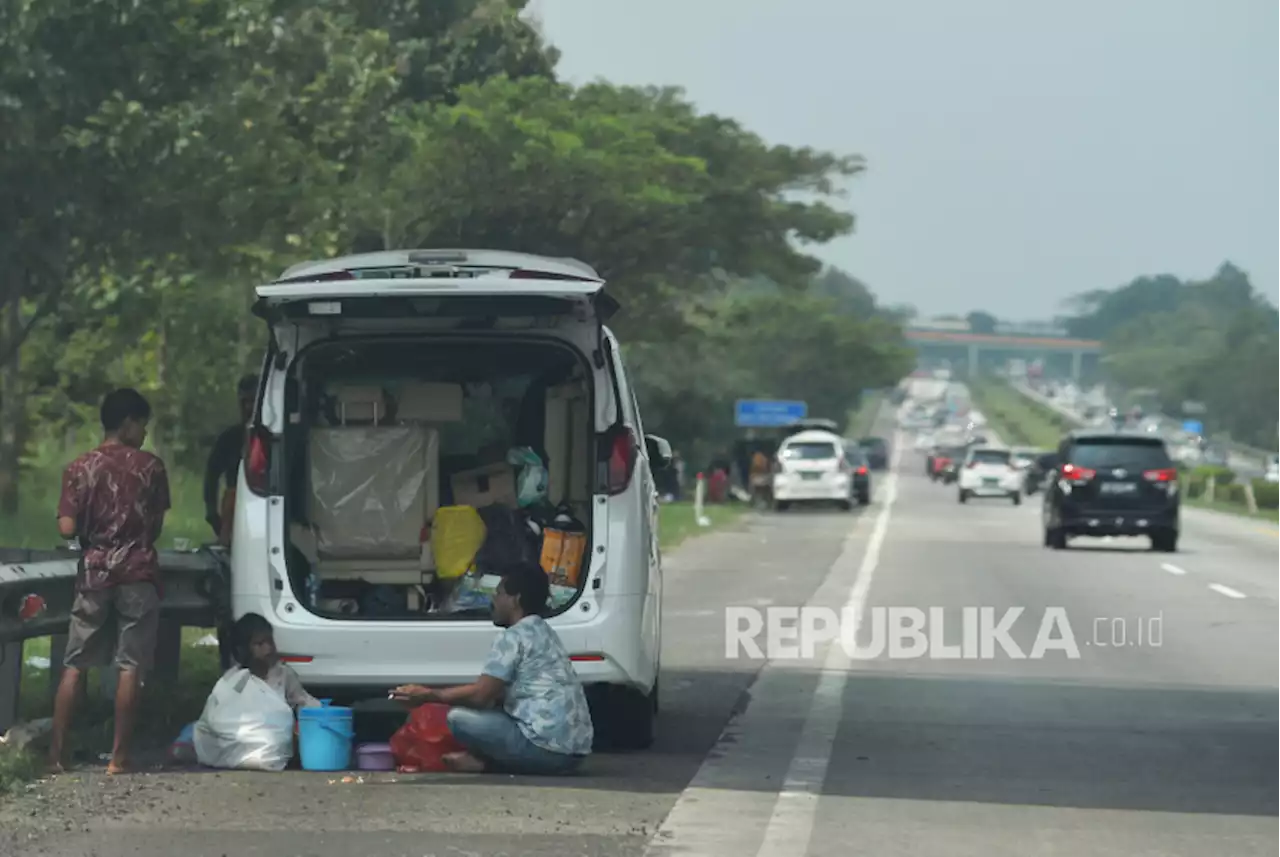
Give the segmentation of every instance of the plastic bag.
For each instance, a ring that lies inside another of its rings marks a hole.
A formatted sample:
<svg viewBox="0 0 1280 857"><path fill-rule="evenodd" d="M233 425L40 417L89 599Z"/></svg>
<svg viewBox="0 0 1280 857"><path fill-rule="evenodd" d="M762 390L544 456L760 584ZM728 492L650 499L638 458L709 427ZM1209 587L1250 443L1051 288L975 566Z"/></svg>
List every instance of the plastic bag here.
<svg viewBox="0 0 1280 857"><path fill-rule="evenodd" d="M439 475L434 464L438 456L438 431L415 426L332 426L308 431L310 492L307 514L315 530L317 551L321 559L412 559L421 556L421 531Z"/></svg>
<svg viewBox="0 0 1280 857"><path fill-rule="evenodd" d="M474 570L459 579L455 587L446 600L441 609L443 613L454 613L490 609L493 596L501 579L499 575L482 575Z"/></svg>
<svg viewBox="0 0 1280 857"><path fill-rule="evenodd" d="M447 721L448 705L429 703L414 709L406 722L391 738L389 742L392 754L400 771L405 773L422 772L438 772L447 770L441 758L446 754L465 750L449 732Z"/></svg>
<svg viewBox="0 0 1280 857"><path fill-rule="evenodd" d="M438 510L432 529L431 543L438 577L442 579L455 579L465 574L472 565L480 548L485 542L487 530L485 524L477 510L469 506L449 506Z"/></svg>
<svg viewBox="0 0 1280 857"><path fill-rule="evenodd" d="M215 686L193 731L193 742L198 762L208 767L282 771L293 757L295 724L293 711L283 697L266 683L244 668L235 668L222 677Z"/></svg>
<svg viewBox="0 0 1280 857"><path fill-rule="evenodd" d="M547 469L542 459L531 447L518 447L510 449L507 456L507 463L519 469L517 484L517 503L522 509L544 502L547 498L549 477Z"/></svg>

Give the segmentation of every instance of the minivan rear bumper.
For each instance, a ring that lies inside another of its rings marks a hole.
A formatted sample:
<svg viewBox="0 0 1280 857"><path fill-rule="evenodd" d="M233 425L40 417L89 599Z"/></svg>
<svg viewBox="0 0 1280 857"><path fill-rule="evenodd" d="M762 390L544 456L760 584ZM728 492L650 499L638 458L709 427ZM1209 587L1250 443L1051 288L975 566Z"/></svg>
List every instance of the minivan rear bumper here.
<svg viewBox="0 0 1280 857"><path fill-rule="evenodd" d="M1177 530L1179 526L1179 506L1154 509L1125 510L1078 508L1063 508L1060 512L1059 527L1067 533L1078 535L1119 536L1132 536L1145 535L1157 531Z"/></svg>
<svg viewBox="0 0 1280 857"><path fill-rule="evenodd" d="M306 685L383 694L392 687L407 683L450 686L474 682L480 674L499 629L488 622L439 620L429 622L330 620L296 609L297 622L287 621L273 611L271 603L243 597L234 604L235 615L256 611L272 622L277 649ZM565 623L557 617L548 620L572 659L582 683L621 683L648 692L653 683L652 664L641 650L641 629L645 623L645 611L656 609L649 595L610 596L610 609L599 609L590 620Z"/></svg>

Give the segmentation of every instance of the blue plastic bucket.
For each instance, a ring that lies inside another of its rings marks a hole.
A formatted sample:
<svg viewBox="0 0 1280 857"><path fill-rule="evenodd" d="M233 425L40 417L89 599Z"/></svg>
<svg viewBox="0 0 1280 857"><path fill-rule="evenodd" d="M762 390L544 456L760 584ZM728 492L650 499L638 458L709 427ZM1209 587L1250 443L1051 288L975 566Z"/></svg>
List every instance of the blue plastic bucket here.
<svg viewBox="0 0 1280 857"><path fill-rule="evenodd" d="M350 769L354 734L352 709L347 707L329 706L326 699L322 708L303 708L298 711L300 753L302 766L305 770L318 771L341 771Z"/></svg>

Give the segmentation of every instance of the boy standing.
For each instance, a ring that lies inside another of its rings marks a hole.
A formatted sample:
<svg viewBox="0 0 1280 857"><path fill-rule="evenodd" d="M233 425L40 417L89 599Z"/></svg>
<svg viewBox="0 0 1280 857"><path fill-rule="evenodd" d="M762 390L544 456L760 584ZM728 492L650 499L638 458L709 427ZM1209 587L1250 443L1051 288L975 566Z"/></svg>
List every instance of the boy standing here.
<svg viewBox="0 0 1280 857"><path fill-rule="evenodd" d="M101 445L77 458L65 470L57 513L59 532L65 539L79 538L82 553L62 675L56 696L49 766L58 772L64 764L64 743L74 712L79 686L85 668L110 664L112 654L119 671L115 704L115 736L109 774L121 773L129 765L129 750L143 676L153 663L160 607L159 565L156 545L170 501L167 473L161 459L141 450L151 412L147 400L134 389L116 389L103 399L100 415L105 437Z"/></svg>

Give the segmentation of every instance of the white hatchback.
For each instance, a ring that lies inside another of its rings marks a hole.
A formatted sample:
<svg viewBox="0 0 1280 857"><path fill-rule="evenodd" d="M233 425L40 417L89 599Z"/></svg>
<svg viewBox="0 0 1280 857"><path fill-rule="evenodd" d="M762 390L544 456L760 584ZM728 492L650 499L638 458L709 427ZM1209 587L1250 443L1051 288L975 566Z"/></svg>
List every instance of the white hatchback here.
<svg viewBox="0 0 1280 857"><path fill-rule="evenodd" d="M844 439L838 435L824 431L804 431L788 437L778 449L773 482L773 497L777 511L786 511L793 503L809 503L820 502L835 503L847 510L854 507L854 490L851 467L844 453Z"/></svg>
<svg viewBox="0 0 1280 857"><path fill-rule="evenodd" d="M233 616L260 613L273 625L277 647L310 689L339 699L384 698L388 689L407 682L446 686L470 682L478 676L496 633L484 598L450 602L437 576L432 531L439 509L464 506L516 516L518 486L512 450L534 450L546 467L545 499L575 532L576 562L547 613L586 687L601 746L645 747L653 740L658 699L662 588L657 496L651 469L669 465L672 451L664 439L646 436L615 338L604 323L616 306L595 271L581 262L497 251L431 250L372 253L298 265L258 290L255 313L267 322L268 347L238 483L232 551Z"/></svg>
<svg viewBox="0 0 1280 857"><path fill-rule="evenodd" d="M1022 472L1015 464L1010 449L987 446L973 446L966 454L958 472L958 501L965 504L970 498L1001 498L1010 500L1015 506L1021 503Z"/></svg>

